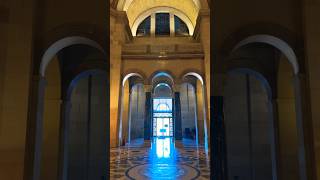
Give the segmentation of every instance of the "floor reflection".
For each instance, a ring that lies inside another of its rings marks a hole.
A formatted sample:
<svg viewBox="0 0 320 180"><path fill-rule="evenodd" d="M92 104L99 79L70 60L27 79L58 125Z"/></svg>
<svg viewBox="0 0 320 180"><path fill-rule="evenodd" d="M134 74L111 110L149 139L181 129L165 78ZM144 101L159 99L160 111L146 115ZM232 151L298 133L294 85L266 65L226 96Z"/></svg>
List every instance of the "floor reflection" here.
<svg viewBox="0 0 320 180"><path fill-rule="evenodd" d="M148 179L153 180L195 179L209 179L210 175L209 161L208 156L202 147L192 146L191 141L175 141L171 138L155 138L150 142L141 143L138 139L140 145L139 147L135 144L128 145L124 147L116 148L111 150L110 175L110 179L136 179L141 180ZM188 142L188 144L184 143Z"/></svg>
<svg viewBox="0 0 320 180"><path fill-rule="evenodd" d="M175 148L174 147L173 144L172 139L168 137L169 138L155 138L151 148L152 149L151 153L152 151L151 155L155 154L154 151L156 151L157 158L155 159L156 161L160 159L161 158L166 158L166 159L170 158L174 158L173 155L173 153L171 153L171 149Z"/></svg>

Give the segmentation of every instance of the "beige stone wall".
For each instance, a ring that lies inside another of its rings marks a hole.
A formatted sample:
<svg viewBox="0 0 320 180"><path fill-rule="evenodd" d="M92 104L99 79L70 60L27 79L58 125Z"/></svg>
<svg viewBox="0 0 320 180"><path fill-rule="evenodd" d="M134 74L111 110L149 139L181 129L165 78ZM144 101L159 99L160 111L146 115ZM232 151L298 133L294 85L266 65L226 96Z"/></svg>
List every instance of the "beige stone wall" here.
<svg viewBox="0 0 320 180"><path fill-rule="evenodd" d="M33 52L34 38L43 35L46 35L39 39L50 39L49 34L54 32L53 28L63 25L77 23L83 23L103 25L105 17L105 7L102 1L87 2L87 0L57 1L50 0L42 1L34 1L10 0L10 1L0 1L0 36L1 40L0 47L0 143L0 175L1 179L22 179L23 171L27 119L28 115L28 104L31 79L32 58L37 56ZM39 3L39 8L36 8L36 2ZM54 116L57 116L53 110Z"/></svg>
<svg viewBox="0 0 320 180"><path fill-rule="evenodd" d="M203 48L204 54L204 77L203 77L205 82L206 100L205 105L206 103L207 118L207 122L209 128L210 126L210 95L211 77L211 62L215 60L211 59L211 49L211 42L210 36L211 38L210 25L210 10L208 9L204 9L202 13L200 14L201 18L200 23L200 40Z"/></svg>
<svg viewBox="0 0 320 180"><path fill-rule="evenodd" d="M0 4L1 9L0 18L0 36L1 40L0 47L0 60L1 64L0 71L0 118L0 175L1 179L14 180L22 179L23 174L24 152L26 128L28 107L29 88L32 51L33 26L32 28L33 18L32 14L34 9L34 1L30 1L26 2L21 0L15 0L11 1L1 1Z"/></svg>
<svg viewBox="0 0 320 180"><path fill-rule="evenodd" d="M309 79L310 90L311 102L311 116L313 124L312 124L314 136L314 142L315 148L314 150L316 157L315 156L316 162L317 178L320 178L320 113L319 109L320 105L320 25L319 21L320 13L320 2L317 0L304 0L305 5L304 14L305 32L304 37L305 35L305 41L306 55L305 53L306 63L307 76Z"/></svg>
<svg viewBox="0 0 320 180"><path fill-rule="evenodd" d="M123 19L118 14L110 15L110 68L111 66L110 73L110 143L111 147L116 147L118 143L118 130L119 112L120 108L119 108L121 78L120 80L121 64L121 54L122 46L125 41L125 31Z"/></svg>
<svg viewBox="0 0 320 180"><path fill-rule="evenodd" d="M48 36L50 32L51 33L55 31L54 28L61 26L65 26L75 24L80 24L89 29L88 25L96 25L104 28L105 18L107 18L106 11L107 13L106 6L103 1L74 0L70 0L66 1L62 0L46 0L39 3L40 7L40 13L42 14L41 18L38 23L39 23L39 28L41 28L40 35ZM76 29L70 29L70 34L72 31L76 31Z"/></svg>
<svg viewBox="0 0 320 180"><path fill-rule="evenodd" d="M215 47L219 49L224 41L241 28L254 24L260 23L269 24L286 28L290 31L299 35L302 33L301 21L301 6L298 1L287 0L277 1L279 0L257 1L253 0L237 1L227 0L223 1L215 1L212 10L214 22L215 23L214 28L214 44L218 46ZM276 29L272 28L271 30L280 32Z"/></svg>
<svg viewBox="0 0 320 180"><path fill-rule="evenodd" d="M204 103L204 98L202 85L200 81L198 80L197 79L196 86L196 98L197 114L198 132L198 140L199 144L203 145L207 142L205 138L205 123L204 108L205 110Z"/></svg>

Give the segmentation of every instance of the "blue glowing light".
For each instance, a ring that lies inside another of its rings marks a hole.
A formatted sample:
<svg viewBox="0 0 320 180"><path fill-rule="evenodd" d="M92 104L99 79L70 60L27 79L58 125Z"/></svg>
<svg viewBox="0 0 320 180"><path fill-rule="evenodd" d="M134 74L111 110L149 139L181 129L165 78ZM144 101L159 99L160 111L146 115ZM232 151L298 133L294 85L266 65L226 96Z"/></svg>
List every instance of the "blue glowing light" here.
<svg viewBox="0 0 320 180"><path fill-rule="evenodd" d="M153 177L150 179L176 179L175 176L179 175L178 168L177 170L176 163L176 153L173 140L172 137L154 137L153 140L151 149L150 154L151 159L150 163L149 168L145 170L144 174L148 177Z"/></svg>
<svg viewBox="0 0 320 180"><path fill-rule="evenodd" d="M156 150L157 154L156 152L158 158L168 158L170 157L171 147L169 146L171 146L170 142L171 144L170 138L168 138L158 139L157 137L156 142Z"/></svg>
<svg viewBox="0 0 320 180"><path fill-rule="evenodd" d="M156 137L166 137L173 136L173 127L172 108L172 99L168 98L157 98L153 99L153 136Z"/></svg>

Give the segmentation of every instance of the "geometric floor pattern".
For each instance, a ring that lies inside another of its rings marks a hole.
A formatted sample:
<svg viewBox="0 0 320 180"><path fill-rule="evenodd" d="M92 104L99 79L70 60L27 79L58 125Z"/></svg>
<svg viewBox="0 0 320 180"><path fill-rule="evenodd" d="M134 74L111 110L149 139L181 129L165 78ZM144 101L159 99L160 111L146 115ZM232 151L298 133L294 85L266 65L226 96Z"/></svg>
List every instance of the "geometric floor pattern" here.
<svg viewBox="0 0 320 180"><path fill-rule="evenodd" d="M186 147L182 141L174 141L171 139L163 139L159 138L154 140L151 142L146 142L141 146L127 146L111 149L110 154L110 179L131 180L131 179L144 180L193 180L191 179L203 180L210 179L210 172L208 151L206 153L204 149L205 148L187 145Z"/></svg>

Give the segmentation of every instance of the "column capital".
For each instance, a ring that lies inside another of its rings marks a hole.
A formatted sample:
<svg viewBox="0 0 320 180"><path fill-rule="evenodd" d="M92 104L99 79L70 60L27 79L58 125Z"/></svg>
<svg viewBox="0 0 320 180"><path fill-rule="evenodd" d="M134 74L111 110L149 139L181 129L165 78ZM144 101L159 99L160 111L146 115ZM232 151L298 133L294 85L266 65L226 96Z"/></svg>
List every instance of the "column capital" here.
<svg viewBox="0 0 320 180"><path fill-rule="evenodd" d="M144 85L144 88L145 92L151 92L152 90L152 85Z"/></svg>

